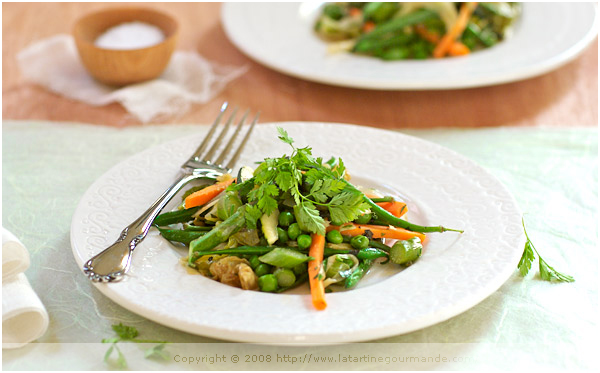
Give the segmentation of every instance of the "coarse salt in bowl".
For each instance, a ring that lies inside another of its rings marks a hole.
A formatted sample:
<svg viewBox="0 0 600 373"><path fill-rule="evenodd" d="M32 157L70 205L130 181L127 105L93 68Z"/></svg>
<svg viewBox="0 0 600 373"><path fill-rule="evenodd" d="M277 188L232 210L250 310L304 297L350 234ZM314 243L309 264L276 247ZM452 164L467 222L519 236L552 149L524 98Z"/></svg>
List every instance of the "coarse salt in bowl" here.
<svg viewBox="0 0 600 373"><path fill-rule="evenodd" d="M97 80L105 84L119 86L147 81L158 77L165 69L175 48L178 36L178 25L174 18L155 9L132 7L101 10L83 17L76 22L73 31L74 38L81 61L91 75Z"/></svg>

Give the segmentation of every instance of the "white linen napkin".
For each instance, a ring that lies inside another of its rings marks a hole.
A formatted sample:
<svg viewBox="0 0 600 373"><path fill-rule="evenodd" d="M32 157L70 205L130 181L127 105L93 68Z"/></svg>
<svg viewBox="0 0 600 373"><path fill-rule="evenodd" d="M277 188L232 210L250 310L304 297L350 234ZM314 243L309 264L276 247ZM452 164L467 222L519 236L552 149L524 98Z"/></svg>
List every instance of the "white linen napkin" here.
<svg viewBox="0 0 600 373"><path fill-rule="evenodd" d="M57 94L95 106L102 106L117 101L131 114L144 123L163 117L168 117L184 113L194 103L206 103L214 97L231 81L247 71L248 67L219 66L206 60L196 52L175 51L167 67L161 76L151 81L131 85L120 88L116 88L101 84L92 78L81 63L73 38L66 34L59 34L32 44L20 52L17 57L20 69L25 78Z"/></svg>
<svg viewBox="0 0 600 373"><path fill-rule="evenodd" d="M27 250L13 234L2 227L2 348L4 349L20 347L40 337L46 332L49 322L47 311L39 298L32 288L23 272L29 267L29 255Z"/></svg>

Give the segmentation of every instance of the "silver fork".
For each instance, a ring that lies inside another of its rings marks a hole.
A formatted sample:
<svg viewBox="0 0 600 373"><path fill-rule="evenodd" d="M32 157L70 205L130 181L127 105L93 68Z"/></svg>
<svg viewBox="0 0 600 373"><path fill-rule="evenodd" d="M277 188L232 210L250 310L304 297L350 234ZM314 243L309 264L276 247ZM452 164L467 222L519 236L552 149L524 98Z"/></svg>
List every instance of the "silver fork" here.
<svg viewBox="0 0 600 373"><path fill-rule="evenodd" d="M111 282L121 280L130 267L132 254L137 245L145 238L155 218L175 194L186 184L192 180L201 178L214 179L223 174L231 172L247 142L258 120L258 113L254 118L248 128L245 135L234 152L233 149L235 141L246 121L249 111L245 112L219 156L215 155L235 118L237 108L235 108L209 148L216 131L228 106L226 101L222 106L218 116L201 144L188 160L181 167L181 175L143 214L121 232L119 238L109 247L87 261L83 267L84 272L93 282ZM225 161L233 150L233 156L226 164Z"/></svg>

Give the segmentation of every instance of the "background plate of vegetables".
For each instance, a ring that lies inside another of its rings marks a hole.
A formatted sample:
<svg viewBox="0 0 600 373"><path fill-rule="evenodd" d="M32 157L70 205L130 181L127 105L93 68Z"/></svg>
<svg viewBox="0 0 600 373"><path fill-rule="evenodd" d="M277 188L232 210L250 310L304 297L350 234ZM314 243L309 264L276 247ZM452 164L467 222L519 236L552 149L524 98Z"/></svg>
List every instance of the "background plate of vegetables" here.
<svg viewBox="0 0 600 373"><path fill-rule="evenodd" d="M393 132L351 125L309 122L287 122L259 125L232 175L206 184L191 185L172 200L135 253L129 274L119 283L94 284L104 295L126 308L156 322L187 332L226 340L271 343L330 343L363 341L410 332L438 323L471 308L495 291L515 271L525 241L519 209L510 193L487 171L461 155L433 143ZM112 242L121 229L170 185L182 163L205 135L206 127L197 133L141 152L113 167L93 184L82 198L72 220L71 239L74 256L79 265ZM353 139L362 139L359 149Z"/></svg>
<svg viewBox="0 0 600 373"><path fill-rule="evenodd" d="M223 5L222 22L229 39L244 53L258 62L285 74L316 82L356 88L388 90L450 89L484 86L505 83L533 77L550 71L574 59L597 36L597 5L593 3L487 3L483 2L342 3L305 2L301 3L227 3Z"/></svg>

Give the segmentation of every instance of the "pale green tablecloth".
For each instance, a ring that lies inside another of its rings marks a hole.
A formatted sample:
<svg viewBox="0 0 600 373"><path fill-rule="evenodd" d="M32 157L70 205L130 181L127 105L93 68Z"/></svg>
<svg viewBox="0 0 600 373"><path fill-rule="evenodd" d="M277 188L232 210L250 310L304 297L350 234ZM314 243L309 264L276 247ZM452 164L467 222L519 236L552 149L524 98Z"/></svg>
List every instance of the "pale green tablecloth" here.
<svg viewBox="0 0 600 373"><path fill-rule="evenodd" d="M598 201L598 133L596 128L572 129L529 128L497 128L474 130L447 129L429 130L406 130L402 132L435 142L459 152L485 167L502 181L514 195L526 217L529 235L546 260L557 269L575 276L576 283L559 284L540 281L537 276L523 280L517 272L495 293L467 312L434 326L405 335L389 338L379 342L467 344L461 349L465 354L483 357L491 365L501 369L527 366L566 369L588 369L598 365L593 347L597 337L598 297L597 213ZM119 322L137 327L144 337L179 342L215 342L210 339L182 333L149 321L124 309L99 293L82 274L71 254L69 235L72 214L85 190L108 169L136 152L195 131L198 127L191 125L148 126L119 129L78 124L22 121L4 121L2 131L2 225L19 238L30 251L32 264L26 274L48 311L51 320L49 330L38 342L53 343L97 342L113 335L110 325ZM50 354L36 342L21 349L3 351L3 369L106 369L101 356L74 360L73 365L66 366L60 351ZM427 369L467 369L474 366L467 364L446 365L442 363L430 365ZM167 366L142 359L138 363L146 369L162 369ZM135 368L136 358L129 356L130 366ZM277 369L310 369L290 366ZM354 369L333 366L325 369ZM187 369L176 365L168 369ZM246 365L235 369L254 369ZM209 369L222 369L212 364Z"/></svg>

